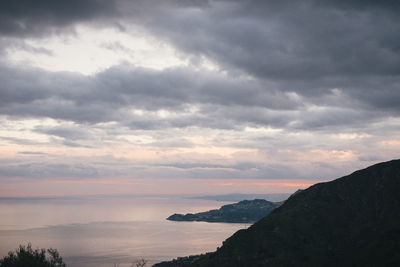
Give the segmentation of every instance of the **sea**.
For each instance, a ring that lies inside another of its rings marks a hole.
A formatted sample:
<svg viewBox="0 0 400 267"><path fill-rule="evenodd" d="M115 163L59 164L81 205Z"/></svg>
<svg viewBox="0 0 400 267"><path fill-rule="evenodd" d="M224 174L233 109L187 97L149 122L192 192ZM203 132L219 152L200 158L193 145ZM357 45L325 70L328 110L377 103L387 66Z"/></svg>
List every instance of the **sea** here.
<svg viewBox="0 0 400 267"><path fill-rule="evenodd" d="M177 222L165 220L168 216L174 213L193 213L217 208L230 202L167 196L83 196L77 197L10 198L0 198L0 256L3 257L21 245L31 244L33 248L54 248L58 250L64 261L69 267L120 266L131 266L133 262L142 259L147 261L147 266L160 262L183 256L193 255L213 251L227 238L240 229L248 228L250 224L211 223L203 222Z"/></svg>

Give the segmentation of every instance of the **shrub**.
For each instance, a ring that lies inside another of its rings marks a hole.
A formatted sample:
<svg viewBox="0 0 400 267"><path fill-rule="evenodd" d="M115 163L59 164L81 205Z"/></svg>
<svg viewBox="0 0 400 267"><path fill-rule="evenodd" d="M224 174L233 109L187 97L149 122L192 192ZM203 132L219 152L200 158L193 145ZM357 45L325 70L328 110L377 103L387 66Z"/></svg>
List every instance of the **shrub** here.
<svg viewBox="0 0 400 267"><path fill-rule="evenodd" d="M51 248L46 250L44 249L37 249L33 250L31 244L28 244L26 247L21 245L19 247L15 252L9 252L7 256L0 260L0 267L24 267L28 266L33 267L66 267L66 264L64 263L57 250Z"/></svg>

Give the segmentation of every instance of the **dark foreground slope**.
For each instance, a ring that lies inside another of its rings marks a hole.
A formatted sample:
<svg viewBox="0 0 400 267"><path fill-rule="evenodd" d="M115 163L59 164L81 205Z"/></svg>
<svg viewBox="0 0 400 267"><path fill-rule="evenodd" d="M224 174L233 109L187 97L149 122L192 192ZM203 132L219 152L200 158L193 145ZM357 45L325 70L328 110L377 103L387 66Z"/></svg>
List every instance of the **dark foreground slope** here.
<svg viewBox="0 0 400 267"><path fill-rule="evenodd" d="M248 223L257 221L267 215L273 210L281 204L272 202L262 199L257 199L253 200L244 200L237 203L225 205L219 209L211 210L206 212L202 212L194 214L189 213L184 215L180 214L174 214L168 217L167 220L178 221L196 221L217 222L240 223Z"/></svg>
<svg viewBox="0 0 400 267"><path fill-rule="evenodd" d="M197 261L196 265L205 266L400 266L400 159L375 165L347 176L328 183L317 184L293 196L280 207L248 229L239 231L226 241L222 247L215 253L204 257Z"/></svg>
<svg viewBox="0 0 400 267"><path fill-rule="evenodd" d="M215 252L201 257L192 262L189 266L400 266L400 159L375 165L328 183L317 184L291 197L281 206L246 230L241 230L225 241L222 247Z"/></svg>

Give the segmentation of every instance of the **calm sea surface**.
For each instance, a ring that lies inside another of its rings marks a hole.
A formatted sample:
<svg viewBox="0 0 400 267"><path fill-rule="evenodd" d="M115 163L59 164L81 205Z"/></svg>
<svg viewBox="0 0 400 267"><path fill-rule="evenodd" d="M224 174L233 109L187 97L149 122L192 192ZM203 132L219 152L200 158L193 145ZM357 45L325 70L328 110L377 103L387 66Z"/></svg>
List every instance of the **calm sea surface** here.
<svg viewBox="0 0 400 267"><path fill-rule="evenodd" d="M227 203L205 200L176 198L134 197L87 197L85 198L24 199L0 199L0 257L6 255L8 251L13 250L20 244L26 244L30 242L34 248L57 248L67 265L71 267L113 266L118 263L121 267L126 266L138 259L143 258L148 261L148 266L160 261L167 260L181 256L197 254L215 250L228 237L238 230L249 226L241 224L210 223L200 222L172 222L164 219L174 213L200 212L219 207Z"/></svg>

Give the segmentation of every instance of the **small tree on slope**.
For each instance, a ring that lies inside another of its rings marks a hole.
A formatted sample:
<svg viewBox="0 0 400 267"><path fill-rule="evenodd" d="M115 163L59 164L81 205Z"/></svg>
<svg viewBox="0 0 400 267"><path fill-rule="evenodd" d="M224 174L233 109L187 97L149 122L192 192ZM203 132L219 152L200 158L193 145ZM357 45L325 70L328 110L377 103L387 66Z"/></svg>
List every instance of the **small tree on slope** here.
<svg viewBox="0 0 400 267"><path fill-rule="evenodd" d="M9 252L7 256L0 260L0 267L23 267L27 266L34 267L66 267L66 265L63 261L56 249L47 249L47 253L45 249L37 249L33 250L31 244L28 244L26 247L21 245L19 247L15 252ZM48 253L48 257L46 254Z"/></svg>

